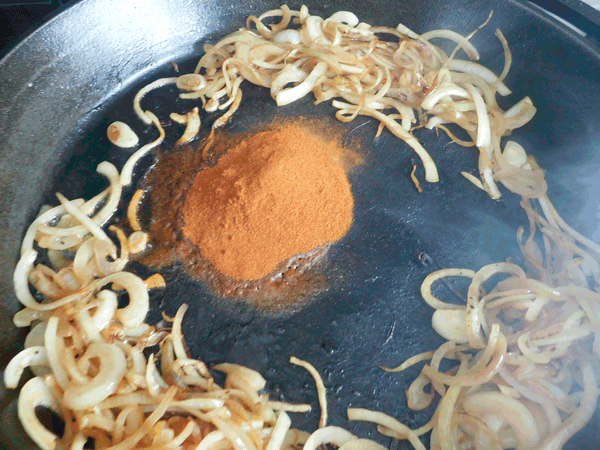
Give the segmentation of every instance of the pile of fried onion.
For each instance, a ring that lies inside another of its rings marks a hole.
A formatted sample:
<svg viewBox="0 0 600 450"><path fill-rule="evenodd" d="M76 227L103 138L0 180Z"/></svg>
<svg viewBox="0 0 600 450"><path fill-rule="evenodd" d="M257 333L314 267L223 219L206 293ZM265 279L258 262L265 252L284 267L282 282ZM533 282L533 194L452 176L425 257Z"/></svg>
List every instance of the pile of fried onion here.
<svg viewBox="0 0 600 450"><path fill-rule="evenodd" d="M82 449L92 441L95 449L273 450L299 448L312 450L325 443L348 450L382 450L379 444L326 424L326 400L323 382L311 364L292 359L315 377L322 409L320 428L311 434L292 429L288 412L306 412L310 407L271 401L263 391L265 380L253 370L227 362L211 368L226 373L225 386L218 385L204 363L188 355L181 331L186 305L153 327L145 322L149 306L149 289L165 287L159 274L144 280L126 269L131 254L142 252L149 240L136 218L137 192L128 211L129 231L110 224L138 160L163 141L165 133L155 113L141 109L144 96L163 85L176 84L182 98L199 101L186 115L171 113L171 119L187 125L178 143L191 141L200 130L199 104L208 112L225 110L212 129L227 123L242 101L242 81L268 88L278 105L289 104L312 92L317 102L332 100L339 120L348 122L359 116L372 116L419 154L428 182L439 181L435 162L410 131L419 126L443 129L455 143L479 148L479 178L465 172L465 176L495 199L500 196L500 184L521 198L530 229L518 229L517 240L527 263L525 268L506 261L475 270L450 268L431 273L422 284L422 298L433 308L432 327L447 340L440 348L412 357L391 372L426 363L406 393L409 408L424 410L439 396L431 421L414 431L383 412L349 408L348 419L373 422L384 435L409 442L415 449L426 449L420 437L430 432L430 449L558 449L590 420L597 404L600 367L599 246L565 224L549 199L543 171L519 143L500 140L532 119L535 109L527 96L505 112L497 105L496 96L511 94L504 82L512 60L506 39L497 32L504 49L505 67L499 76L477 63L478 53L467 37L449 30L435 30L419 35L400 24L396 29L362 24L352 12L340 11L326 19L310 14L304 5L298 12L284 7L248 19L246 27L206 48L195 73L157 80L143 88L134 99L134 111L143 122L157 126L160 136L134 153L121 170L105 161L96 170L108 179L108 187L92 199L68 199L58 193L59 206L45 206L26 232L14 277L15 293L24 307L13 319L18 327L31 327L23 349L4 371L6 387L16 388L27 366L36 374L21 389L17 412L27 432L42 449ZM469 280L462 304L441 299L436 283L456 276ZM65 423L61 437L43 425L35 413L38 406L52 409ZM127 125L121 123L110 131L117 145L128 147L139 142ZM449 56L434 44L440 38L458 44ZM471 140L458 139L447 125L463 129ZM457 361L449 371L440 370L443 360Z"/></svg>

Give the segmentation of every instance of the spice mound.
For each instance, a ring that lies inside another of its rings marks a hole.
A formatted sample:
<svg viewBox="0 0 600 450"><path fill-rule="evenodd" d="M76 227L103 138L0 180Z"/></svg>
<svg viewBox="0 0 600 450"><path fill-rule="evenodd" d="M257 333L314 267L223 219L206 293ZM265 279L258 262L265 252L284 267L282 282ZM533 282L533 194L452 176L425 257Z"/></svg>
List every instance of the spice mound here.
<svg viewBox="0 0 600 450"><path fill-rule="evenodd" d="M341 150L335 143L324 141L298 125L288 125L281 128L254 134L239 143L219 159L216 165L198 172L186 197L184 208L184 233L199 249L203 256L222 274L238 280L257 280L274 271L280 263L293 256L307 252L321 245L337 241L347 233L352 223L354 202L349 181L343 165Z"/></svg>

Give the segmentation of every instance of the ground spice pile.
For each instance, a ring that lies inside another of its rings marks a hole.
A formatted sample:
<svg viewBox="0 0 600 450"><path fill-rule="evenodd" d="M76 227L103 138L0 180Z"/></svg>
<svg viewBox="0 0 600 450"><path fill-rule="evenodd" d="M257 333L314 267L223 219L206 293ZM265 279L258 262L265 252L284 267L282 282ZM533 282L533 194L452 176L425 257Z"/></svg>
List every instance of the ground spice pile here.
<svg viewBox="0 0 600 450"><path fill-rule="evenodd" d="M238 280L257 280L274 271L280 263L295 255L307 252L321 245L339 240L346 234L352 224L354 203L350 184L342 162L343 149L333 142L326 142L299 125L288 125L281 128L253 134L228 151L215 165L198 172L187 195L184 207L184 233L199 249L203 256L222 274Z"/></svg>

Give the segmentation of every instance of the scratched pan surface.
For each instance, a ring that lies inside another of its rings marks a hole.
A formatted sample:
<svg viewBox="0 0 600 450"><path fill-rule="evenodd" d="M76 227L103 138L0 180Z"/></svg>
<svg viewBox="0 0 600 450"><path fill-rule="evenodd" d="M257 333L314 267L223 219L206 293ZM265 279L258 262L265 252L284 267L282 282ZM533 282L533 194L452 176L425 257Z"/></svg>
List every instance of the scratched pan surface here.
<svg viewBox="0 0 600 450"><path fill-rule="evenodd" d="M439 165L441 181L418 195L409 177L414 156L407 147L387 133L374 142L375 124L359 118L344 131L361 144L366 163L350 175L356 203L354 224L347 236L332 249L332 265L338 272L334 288L298 312L285 316L267 316L241 304L212 297L207 288L175 267L161 271L169 288L153 293L150 321L158 320L161 310L173 315L183 301L190 305L183 328L192 353L211 364L230 360L261 371L274 398L313 404L313 413L292 417L297 428L314 429L319 416L314 385L308 374L287 362L292 355L310 361L323 375L329 394L330 422L389 445L369 424L348 423L344 413L348 406L372 408L388 412L413 427L426 422L428 414L407 410L404 393L417 371L388 375L377 366L398 364L411 355L437 347L442 341L430 328L431 311L419 298L419 287L424 277L438 266L473 268L519 255L514 236L524 218L515 198L508 194L495 203L463 179L460 170L475 171L475 154L431 132L416 132ZM11 278L22 234L42 203L58 188L70 197L91 196L104 186L93 170L100 161L107 159L121 167L127 155L112 150L103 132L112 120L129 121L145 141L154 135L134 119L130 102L136 90L149 80L172 72L169 60L191 69L201 50L201 45L241 26L246 16L277 7L273 1L234 2L174 0L90 1L75 3L23 40L0 63L0 227L3 231L0 254L0 322L2 365L22 346L22 335L11 326L10 317L20 308L12 290ZM500 27L511 45L515 62L506 82L514 91L507 105L529 94L539 110L534 120L514 135L547 169L551 195L566 218L597 241L600 236L597 226L600 155L594 149L600 142L599 85L600 56L596 46L517 1L447 0L406 0L392 7L389 1L307 2L311 12L326 16L339 9L353 10L364 22L394 26L400 21L418 32L444 27L468 33L495 11L491 23L472 40L482 52L482 61L499 73L503 64L502 50L492 31ZM315 108L308 99L277 111L266 91L248 87L243 104L228 127L232 131L244 131L278 117L318 117L329 121L334 111L326 105ZM0 390L0 442L10 449L31 447L15 418L14 395ZM566 448L595 448L600 436L599 414ZM167 89L156 94L164 118L172 107L186 108ZM140 177L153 160L147 157L136 174ZM417 256L426 253L431 263L423 265ZM173 127L167 128L171 141L179 131ZM451 298L448 290L439 294Z"/></svg>

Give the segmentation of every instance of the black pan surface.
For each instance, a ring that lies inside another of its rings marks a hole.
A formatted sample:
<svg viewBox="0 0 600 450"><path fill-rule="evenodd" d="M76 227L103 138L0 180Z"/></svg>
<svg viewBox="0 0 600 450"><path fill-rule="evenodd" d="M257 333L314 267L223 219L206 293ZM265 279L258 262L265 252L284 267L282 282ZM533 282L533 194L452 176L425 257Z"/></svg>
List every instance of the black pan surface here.
<svg viewBox="0 0 600 450"><path fill-rule="evenodd" d="M392 375L379 370L380 365L395 366L414 354L437 347L442 341L429 326L432 312L420 299L419 286L426 275L439 267L477 267L509 258L520 259L514 233L526 221L515 197L508 195L495 202L469 184L458 172L476 170L476 154L426 130L415 133L439 165L441 181L418 195L409 177L414 155L407 147L386 132L375 141L376 123L359 118L344 131L359 141L366 163L350 175L356 203L355 221L348 235L331 252L337 279L331 290L298 312L282 316L265 315L245 305L217 298L177 267L161 270L169 288L153 293L149 322L159 320L161 310L172 315L183 301L190 305L183 328L192 353L210 364L226 361L244 364L261 372L268 381L268 389L276 398L313 404L313 413L293 416L294 426L313 430L319 418L315 387L307 372L288 363L291 355L310 361L322 374L329 392L330 422L389 445L369 424L348 423L344 413L348 406L372 408L392 414L412 427L426 422L429 412L415 413L407 409L404 392L418 369ZM22 234L40 206L58 188L70 198L93 195L104 185L93 173L97 164L106 158L121 167L127 155L112 150L105 136L106 125L115 120L128 121L145 141L154 134L135 119L130 105L134 93L149 80L172 72L171 60L190 70L201 53L201 46L242 25L246 16L278 7L278 3L265 0L227 4L211 0L141 0L137 1L85 0L72 5L17 45L0 63L0 228L5 232L0 242L0 329L3 364L22 347L22 335L11 326L10 318L20 307L12 291L12 275ZM505 106L529 94L539 111L532 122L512 136L529 150L547 170L550 196L568 221L598 242L598 205L600 154L595 150L600 140L599 87L600 54L594 44L521 2L501 0L407 0L392 6L387 1L306 2L312 12L325 16L341 9L353 10L365 22L393 26L401 22L418 32L445 27L466 33L478 27L494 9L491 23L472 39L482 53L481 61L499 73L503 66L503 50L492 31L501 28L513 50L513 67L506 81L513 91ZM326 104L315 108L309 98L277 110L265 90L248 87L243 104L228 127L231 132L244 131L279 118L303 116L330 121L334 110ZM14 400L2 389L0 434L8 448L27 448L28 444L15 418ZM566 448L595 449L600 438L599 414ZM160 90L158 102L188 109L190 104L169 100L172 91ZM153 162L147 157L138 175ZM450 298L450 291L440 290L440 294Z"/></svg>

